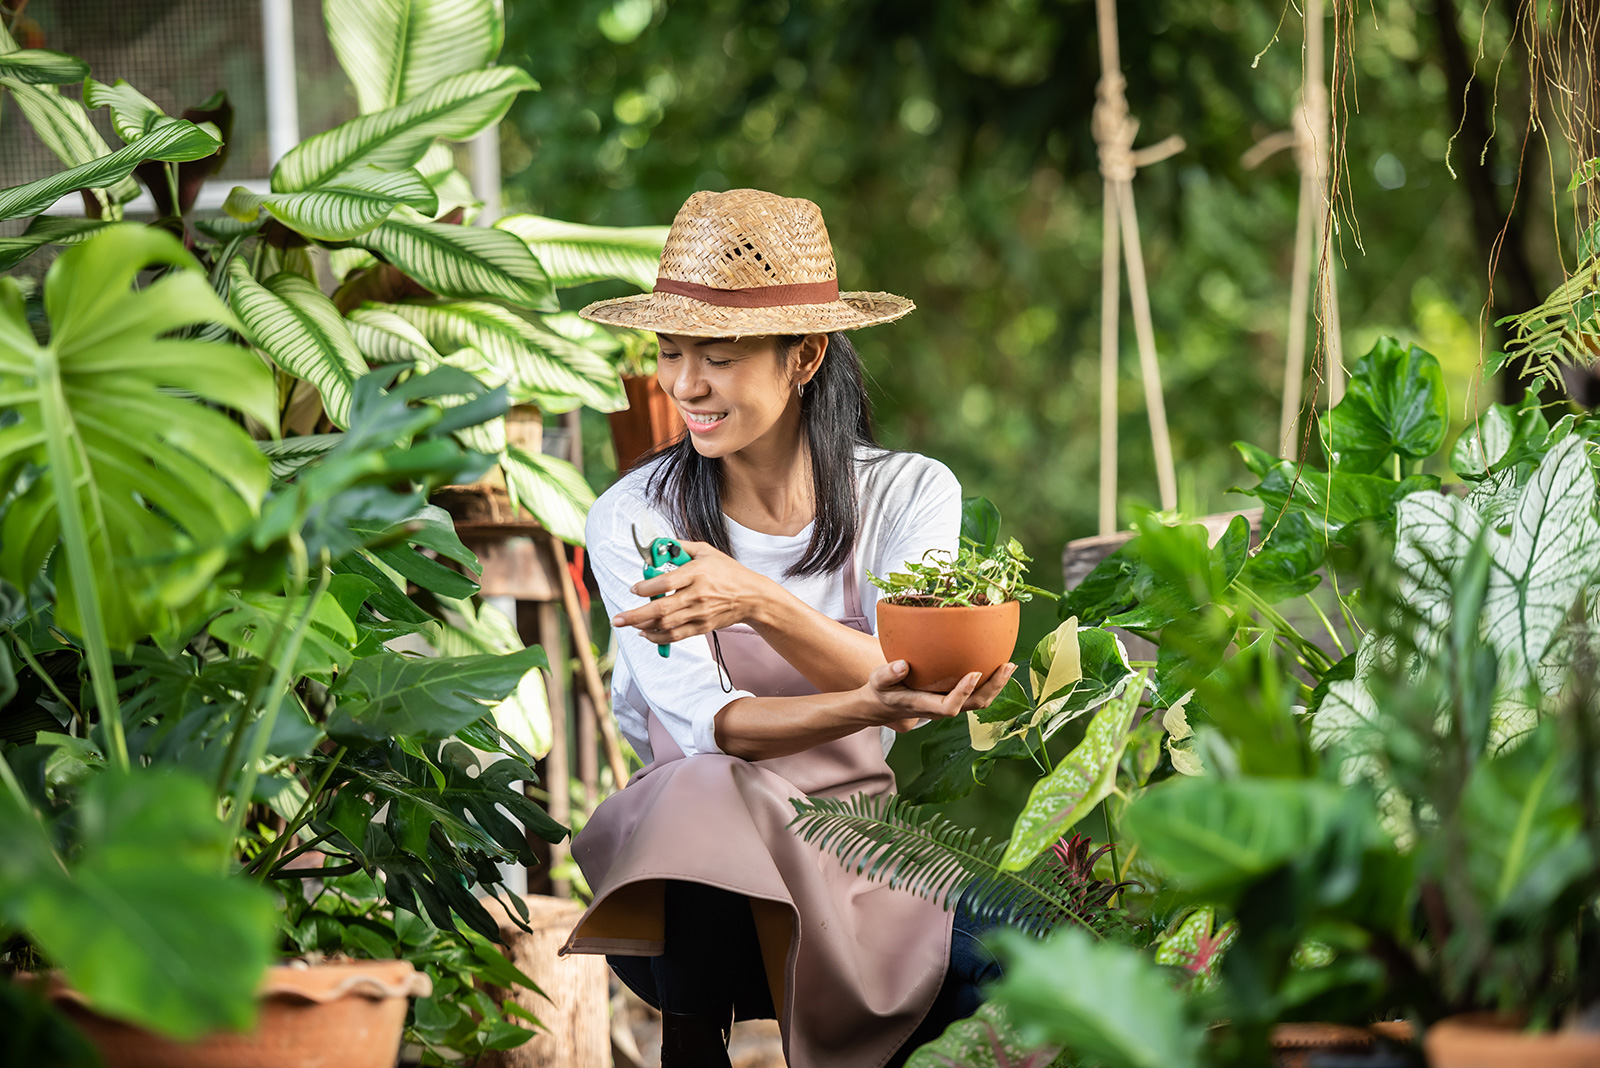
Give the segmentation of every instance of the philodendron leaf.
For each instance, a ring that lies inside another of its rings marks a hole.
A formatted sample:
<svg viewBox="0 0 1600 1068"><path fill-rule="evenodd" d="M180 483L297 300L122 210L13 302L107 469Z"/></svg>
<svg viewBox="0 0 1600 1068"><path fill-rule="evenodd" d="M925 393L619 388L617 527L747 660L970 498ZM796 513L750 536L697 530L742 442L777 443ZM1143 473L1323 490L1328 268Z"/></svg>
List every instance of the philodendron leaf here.
<svg viewBox="0 0 1600 1068"><path fill-rule="evenodd" d="M1386 336L1355 364L1345 397L1320 424L1325 446L1338 471L1372 473L1393 454L1414 462L1431 456L1442 447L1449 422L1442 373L1436 358L1416 346L1407 347Z"/></svg>
<svg viewBox="0 0 1600 1068"><path fill-rule="evenodd" d="M645 290L652 287L657 276L660 256L668 231L668 227L637 227L619 228L590 226L529 215L511 215L496 222L495 227L518 237L539 261L555 288L566 288L611 279L620 279Z"/></svg>
<svg viewBox="0 0 1600 1068"><path fill-rule="evenodd" d="M533 310L558 311L559 304L545 272L523 243L499 230L393 218L364 235L361 244L378 254L430 291L441 296L468 299L495 299Z"/></svg>
<svg viewBox="0 0 1600 1068"><path fill-rule="evenodd" d="M1137 949L1109 941L1096 941L1078 926L1064 925L1042 942L1005 929L996 936L1005 965L1005 977L992 993L992 1000L1006 1009L1027 1044L1054 1043L1107 1068L1194 1068L1204 1032L1187 1017L1183 996L1174 989L1166 972Z"/></svg>
<svg viewBox="0 0 1600 1068"><path fill-rule="evenodd" d="M429 215L437 209L437 197L432 187L412 168L388 170L364 166L352 168L308 192L255 194L243 187L235 187L223 205L224 212L243 222L254 222L262 208L290 228L306 237L326 241L345 241L367 233L384 221L399 203Z"/></svg>
<svg viewBox="0 0 1600 1068"><path fill-rule="evenodd" d="M430 305L406 304L380 306L417 328L436 350L448 356L463 348L475 350L508 388L513 403L534 403L547 412L566 412L583 404L607 412L626 407L626 397L615 367L588 348L533 324L506 308L480 301L464 301Z"/></svg>
<svg viewBox="0 0 1600 1068"><path fill-rule="evenodd" d="M1550 435L1550 427L1545 419L1536 394L1531 394L1520 406L1492 405L1478 416L1475 424L1462 433L1452 450L1451 465L1456 474L1469 481L1481 481L1494 472L1522 460L1535 460L1541 455Z"/></svg>
<svg viewBox="0 0 1600 1068"><path fill-rule="evenodd" d="M511 445L500 460L508 488L518 506L525 508L549 531L570 544L584 545L584 529L587 513L594 500L592 490L579 472L567 461L540 453L529 453Z"/></svg>
<svg viewBox="0 0 1600 1068"><path fill-rule="evenodd" d="M1412 475L1398 482L1386 477L1342 471L1331 474L1289 461L1272 459L1266 464L1259 485L1235 490L1260 499L1265 507L1263 526L1269 529L1283 512L1302 513L1309 522L1314 536L1325 541L1336 538L1343 529L1361 520L1385 521L1392 517L1398 501L1411 493L1437 489L1441 481L1434 475ZM1243 455L1261 451L1241 441L1234 446Z"/></svg>
<svg viewBox="0 0 1600 1068"><path fill-rule="evenodd" d="M263 283L256 282L240 258L229 263L230 303L244 325L246 337L283 369L317 388L330 420L341 429L348 429L352 388L356 380L366 373L366 365L339 312L313 283L292 272L280 272ZM268 425L276 425L275 415Z"/></svg>
<svg viewBox="0 0 1600 1068"><path fill-rule="evenodd" d="M905 1068L1046 1068L1054 1062L1060 1050L1058 1046L1048 1044L1041 1047L1030 1046L1022 1041L1003 1006L991 1001L981 1005L973 1015L952 1023L939 1039L922 1046L907 1060Z"/></svg>
<svg viewBox="0 0 1600 1068"><path fill-rule="evenodd" d="M1090 722L1081 741L1068 753L1050 774L1036 782L1023 809L1017 817L1001 863L1003 870L1022 871L1114 790L1117 769L1128 740L1133 715L1142 691L1135 687L1121 699L1105 703Z"/></svg>
<svg viewBox="0 0 1600 1068"><path fill-rule="evenodd" d="M223 545L256 515L268 483L268 464L235 421L176 390L270 421L275 417L270 371L241 347L172 336L185 327L201 323L238 324L212 290L202 269L172 235L145 227L119 224L62 253L45 277L44 305L52 327L49 344L39 346L22 312L15 281L0 279L0 394L19 419L0 431L0 484L12 485L27 464L43 473L9 503L0 526L0 575L26 589L59 541L64 551L55 554L58 622L78 634L87 617L102 621L113 644L125 645L155 630L160 606L177 607L196 597L223 563ZM146 267L170 268L160 279L136 289L133 282Z"/></svg>
<svg viewBox="0 0 1600 1068"><path fill-rule="evenodd" d="M998 508L987 498L980 496L963 498L961 533L962 538L971 540L984 553L992 553L999 543L1001 518Z"/></svg>
<svg viewBox="0 0 1600 1068"><path fill-rule="evenodd" d="M0 220L39 214L63 196L81 189L113 186L127 178L142 161L150 159L171 162L194 160L210 155L221 147L220 140L204 129L182 120L171 120L115 152L31 183L0 190Z"/></svg>
<svg viewBox="0 0 1600 1068"><path fill-rule="evenodd" d="M61 85L79 82L86 78L89 72L89 65L79 58L53 51L29 49L0 54L0 78L10 79L26 85Z"/></svg>
<svg viewBox="0 0 1600 1068"><path fill-rule="evenodd" d="M391 170L411 167L418 163L436 139L465 140L498 122L519 92L537 88L537 84L527 73L516 67L495 67L448 77L411 100L392 108L364 115L304 141L285 154L272 171L271 186L274 193L304 192L323 186L348 171L365 165Z"/></svg>
<svg viewBox="0 0 1600 1068"><path fill-rule="evenodd" d="M270 894L250 880L227 874L233 842L216 813L215 797L208 784L173 771L136 770L131 774L107 771L90 777L74 805L82 848L65 872L51 854L50 844L37 820L0 791L0 836L7 844L0 866L0 914L27 933L96 1011L175 1038L190 1039L209 1031L247 1029L257 1016L256 988L274 954L277 909Z"/></svg>
<svg viewBox="0 0 1600 1068"><path fill-rule="evenodd" d="M403 104L447 77L485 68L498 55L505 32L499 0L324 0L323 16L328 38L343 69L355 87L361 112L371 113Z"/></svg>
<svg viewBox="0 0 1600 1068"><path fill-rule="evenodd" d="M339 704L328 722L329 735L349 745L369 745L397 735L423 739L443 739L489 713L490 707L513 693L528 669L549 666L542 649L536 647L512 654L450 658L414 658L390 651L358 660L350 670L342 674L331 692Z"/></svg>
<svg viewBox="0 0 1600 1068"><path fill-rule="evenodd" d="M1315 851L1331 832L1344 797L1338 787L1313 779L1231 779L1182 777L1154 785L1129 808L1123 819L1123 831L1140 846L1146 858L1188 894L1223 902L1229 892L1295 858Z"/></svg>

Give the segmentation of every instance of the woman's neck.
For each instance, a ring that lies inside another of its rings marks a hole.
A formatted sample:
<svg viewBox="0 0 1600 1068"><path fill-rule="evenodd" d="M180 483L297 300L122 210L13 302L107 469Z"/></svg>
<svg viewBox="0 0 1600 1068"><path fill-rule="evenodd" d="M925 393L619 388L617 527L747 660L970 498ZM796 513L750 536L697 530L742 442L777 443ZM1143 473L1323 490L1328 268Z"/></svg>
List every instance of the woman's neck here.
<svg viewBox="0 0 1600 1068"><path fill-rule="evenodd" d="M763 439L722 459L722 509L725 515L742 526L763 533L784 536L798 534L814 519L815 505L809 451L796 425L788 441L778 442Z"/></svg>

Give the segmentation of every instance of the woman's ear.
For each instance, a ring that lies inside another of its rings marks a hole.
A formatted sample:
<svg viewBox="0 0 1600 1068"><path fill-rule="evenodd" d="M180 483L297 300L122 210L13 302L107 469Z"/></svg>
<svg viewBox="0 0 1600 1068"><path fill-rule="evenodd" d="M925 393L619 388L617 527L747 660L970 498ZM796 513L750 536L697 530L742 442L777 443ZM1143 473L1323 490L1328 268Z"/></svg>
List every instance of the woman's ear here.
<svg viewBox="0 0 1600 1068"><path fill-rule="evenodd" d="M794 380L796 384L802 384L810 381L818 372L826 355L830 335L818 333L805 335L794 348Z"/></svg>

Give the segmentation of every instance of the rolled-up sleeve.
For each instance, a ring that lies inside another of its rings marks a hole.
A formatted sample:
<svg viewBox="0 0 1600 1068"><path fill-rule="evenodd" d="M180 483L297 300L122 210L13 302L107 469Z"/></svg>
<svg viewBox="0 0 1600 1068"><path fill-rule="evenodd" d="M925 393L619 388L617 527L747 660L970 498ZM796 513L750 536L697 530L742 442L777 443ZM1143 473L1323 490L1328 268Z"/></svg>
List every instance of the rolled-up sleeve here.
<svg viewBox="0 0 1600 1068"><path fill-rule="evenodd" d="M671 644L669 657L661 657L657 646L632 627L617 628L618 675L625 672L654 715L686 755L722 752L716 743L714 726L717 713L736 699L753 696L748 690L726 688L731 684L714 660L708 638L698 636ZM643 564L632 537L635 526L643 539L671 533L671 528L632 488L620 483L597 500L587 519L586 536L589 558L608 616L612 617L645 604L647 599L631 592L631 587L643 579Z"/></svg>

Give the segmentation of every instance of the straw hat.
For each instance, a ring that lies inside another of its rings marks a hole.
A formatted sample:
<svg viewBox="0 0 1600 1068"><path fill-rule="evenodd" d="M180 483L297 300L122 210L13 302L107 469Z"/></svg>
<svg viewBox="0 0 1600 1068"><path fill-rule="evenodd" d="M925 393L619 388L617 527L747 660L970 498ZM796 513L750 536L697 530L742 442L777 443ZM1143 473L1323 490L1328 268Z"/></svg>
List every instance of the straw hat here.
<svg viewBox="0 0 1600 1068"><path fill-rule="evenodd" d="M589 304L579 314L592 321L691 337L734 337L843 331L885 323L909 313L915 306L909 299L882 292L839 292L835 261L820 209L812 202L749 189L694 193L678 212L666 239L654 292Z"/></svg>

